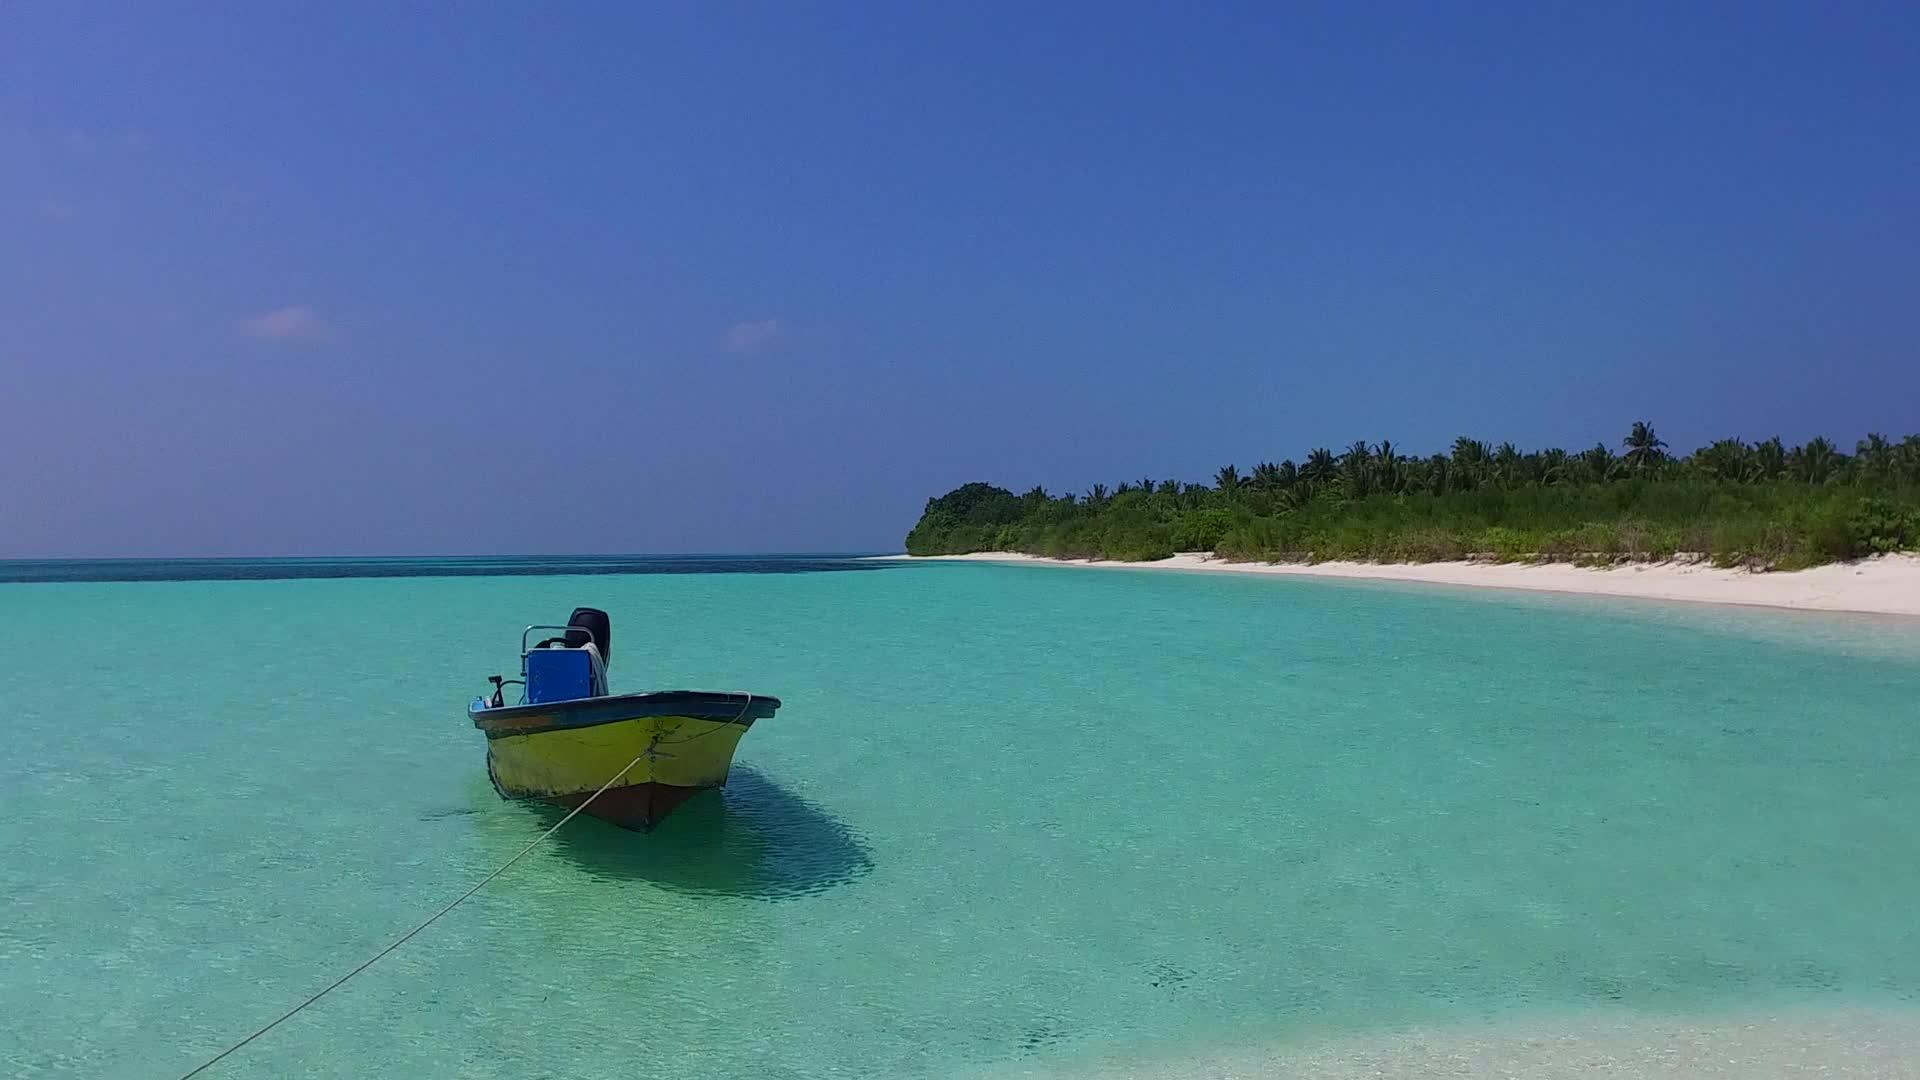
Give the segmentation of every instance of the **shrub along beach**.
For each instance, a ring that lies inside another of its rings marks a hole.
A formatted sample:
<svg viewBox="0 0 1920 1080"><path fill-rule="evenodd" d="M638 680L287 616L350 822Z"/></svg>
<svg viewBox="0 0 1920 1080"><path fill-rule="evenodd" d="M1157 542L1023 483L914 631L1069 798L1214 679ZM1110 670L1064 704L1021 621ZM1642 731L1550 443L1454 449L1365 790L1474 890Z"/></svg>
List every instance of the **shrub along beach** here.
<svg viewBox="0 0 1920 1080"><path fill-rule="evenodd" d="M1703 557L1724 568L1795 569L1920 547L1920 434L1895 442L1876 434L1859 441L1851 455L1823 437L1789 448L1777 437L1755 444L1727 438L1683 456L1672 455L1650 424L1635 423L1618 453L1603 444L1577 453L1554 448L1531 452L1460 437L1449 454L1406 457L1391 442L1356 442L1339 454L1321 447L1296 461L1220 468L1212 485L1148 479L1057 495L1037 487L1022 495L985 483L970 483L931 501L905 541L909 555L1003 552L1064 559L1160 560L1181 552L1209 552L1223 560L1291 563L1460 561L1567 562L1595 565Z"/></svg>

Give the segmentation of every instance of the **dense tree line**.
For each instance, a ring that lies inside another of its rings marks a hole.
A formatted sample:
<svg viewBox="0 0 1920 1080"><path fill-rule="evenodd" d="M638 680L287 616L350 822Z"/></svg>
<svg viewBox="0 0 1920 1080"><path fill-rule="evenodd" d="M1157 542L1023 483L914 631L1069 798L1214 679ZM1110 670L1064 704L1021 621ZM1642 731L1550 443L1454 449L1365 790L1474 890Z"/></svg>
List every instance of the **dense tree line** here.
<svg viewBox="0 0 1920 1080"><path fill-rule="evenodd" d="M1725 438L1684 456L1674 456L1649 423L1636 422L1617 451L1603 443L1577 453L1555 448L1530 452L1461 436L1446 454L1406 456L1391 442L1355 442L1341 452L1316 447L1300 459L1220 468L1210 485L1148 478L1058 495L1037 487L1021 495L986 483L972 483L930 501L905 543L912 555L1012 551L1053 556L1145 560L1183 551L1211 551L1232 559L1421 561L1475 557L1610 561L1702 553L1722 564L1797 567L1920 546L1920 434L1895 442L1875 433L1860 441L1850 455L1824 437L1788 448L1778 437L1757 443Z"/></svg>

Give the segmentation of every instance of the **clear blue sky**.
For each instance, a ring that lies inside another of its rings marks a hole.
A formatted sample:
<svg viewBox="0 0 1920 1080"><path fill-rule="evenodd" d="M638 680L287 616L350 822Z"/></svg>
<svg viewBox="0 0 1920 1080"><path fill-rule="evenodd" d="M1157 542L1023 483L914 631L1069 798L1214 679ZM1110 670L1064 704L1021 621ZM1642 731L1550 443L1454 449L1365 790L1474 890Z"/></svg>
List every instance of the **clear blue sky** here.
<svg viewBox="0 0 1920 1080"><path fill-rule="evenodd" d="M1640 417L1682 449L1724 435L1840 438L1920 430L1920 9L1911 4L585 5L182 4L114 6L44 2L0 7L0 556L872 549L895 548L927 497L971 479L1066 488L1145 475L1205 479L1215 468L1380 437L1429 453L1462 433L1531 445L1613 443Z"/></svg>

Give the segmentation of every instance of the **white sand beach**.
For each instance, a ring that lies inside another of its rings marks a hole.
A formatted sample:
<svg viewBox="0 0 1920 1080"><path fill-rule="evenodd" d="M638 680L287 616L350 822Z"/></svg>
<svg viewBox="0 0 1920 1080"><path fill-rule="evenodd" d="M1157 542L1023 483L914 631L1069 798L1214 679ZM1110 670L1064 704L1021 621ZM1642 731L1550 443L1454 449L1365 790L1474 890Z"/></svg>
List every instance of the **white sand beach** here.
<svg viewBox="0 0 1920 1080"><path fill-rule="evenodd" d="M1516 1022L1485 1022L1271 1046L1209 1049L1126 1060L1116 1054L1063 1065L1008 1068L992 1075L1087 1080L1257 1080L1476 1080L1496 1078L1535 1080L1687 1080L1704 1077L1731 1080L1892 1080L1920 1078L1920 1011L1853 1007L1744 1013L1730 1016L1686 1019L1626 1014L1602 1014Z"/></svg>
<svg viewBox="0 0 1920 1080"><path fill-rule="evenodd" d="M1717 568L1701 563L1632 564L1608 568L1588 568L1565 564L1458 562L1384 564L1340 562L1276 564L1229 562L1204 553L1183 553L1164 560L1141 563L1051 559L1011 553L982 553L928 558L1005 563L1037 563L1079 567L1285 575L1381 580L1586 594L1657 600L1761 606L1821 611L1920 616L1920 555L1890 555L1796 571L1759 572Z"/></svg>

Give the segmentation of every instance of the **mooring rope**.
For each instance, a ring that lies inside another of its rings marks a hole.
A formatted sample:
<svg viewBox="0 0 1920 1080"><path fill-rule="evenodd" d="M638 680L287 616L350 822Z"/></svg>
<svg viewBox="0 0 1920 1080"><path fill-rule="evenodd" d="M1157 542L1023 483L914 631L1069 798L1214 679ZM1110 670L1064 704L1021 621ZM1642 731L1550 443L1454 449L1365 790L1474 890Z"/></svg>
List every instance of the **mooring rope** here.
<svg viewBox="0 0 1920 1080"><path fill-rule="evenodd" d="M369 968L479 891L573 819L649 755L643 751L558 822L469 889L355 968L286 1012L183 1075L180 1080L190 1080L273 1029Z"/></svg>
<svg viewBox="0 0 1920 1080"><path fill-rule="evenodd" d="M743 697L743 704L739 713L731 720L720 723L716 726L688 737L672 740L656 740L656 746L675 746L687 744L742 723L746 718L753 705L754 696L748 691L726 691L728 702L736 695Z"/></svg>

